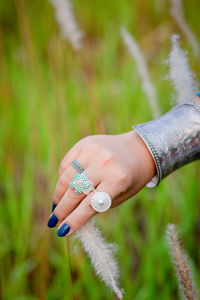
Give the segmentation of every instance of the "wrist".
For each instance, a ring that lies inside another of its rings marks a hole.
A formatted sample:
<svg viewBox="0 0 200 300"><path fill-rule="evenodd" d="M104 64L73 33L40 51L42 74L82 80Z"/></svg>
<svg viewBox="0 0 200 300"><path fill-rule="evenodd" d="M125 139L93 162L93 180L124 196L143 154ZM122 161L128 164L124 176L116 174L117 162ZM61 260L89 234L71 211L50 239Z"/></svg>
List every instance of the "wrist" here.
<svg viewBox="0 0 200 300"><path fill-rule="evenodd" d="M130 132L133 143L134 152L137 157L136 157L138 164L138 176L140 177L141 185L144 186L156 175L156 166L153 158L147 146L143 140L140 136L136 131L132 131Z"/></svg>

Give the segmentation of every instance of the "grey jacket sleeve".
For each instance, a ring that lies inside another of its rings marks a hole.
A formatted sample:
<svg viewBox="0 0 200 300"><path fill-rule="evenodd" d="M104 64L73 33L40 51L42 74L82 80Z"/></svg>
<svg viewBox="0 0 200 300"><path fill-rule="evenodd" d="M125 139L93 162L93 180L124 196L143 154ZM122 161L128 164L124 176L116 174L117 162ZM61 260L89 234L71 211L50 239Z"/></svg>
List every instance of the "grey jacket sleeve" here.
<svg viewBox="0 0 200 300"><path fill-rule="evenodd" d="M170 111L159 118L146 123L133 126L133 128L140 136L146 144L150 151L154 160L158 174L146 185L149 187L155 187L165 177L175 170L195 160L200 159L200 104L194 101L186 101L174 107Z"/></svg>

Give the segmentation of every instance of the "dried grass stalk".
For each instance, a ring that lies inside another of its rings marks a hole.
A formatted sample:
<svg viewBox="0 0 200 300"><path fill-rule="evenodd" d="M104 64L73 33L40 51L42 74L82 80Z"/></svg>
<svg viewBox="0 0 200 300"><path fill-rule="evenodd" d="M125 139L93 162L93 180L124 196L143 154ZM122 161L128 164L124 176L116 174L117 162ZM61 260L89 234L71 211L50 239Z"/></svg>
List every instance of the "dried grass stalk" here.
<svg viewBox="0 0 200 300"><path fill-rule="evenodd" d="M177 35L173 35L171 39L172 41L172 45L168 60L167 60L169 67L169 77L173 84L176 92L176 102L179 103L183 101L192 99L194 98L197 91L197 84L194 78L195 78L195 74L190 70L187 57L187 53L183 51L180 47L179 42L179 36Z"/></svg>
<svg viewBox="0 0 200 300"><path fill-rule="evenodd" d="M192 47L195 56L198 57L200 56L200 46L195 35L190 28L187 23L185 19L184 14L182 2L182 0L170 0L171 7L170 11L175 21L182 31L184 35L185 35Z"/></svg>
<svg viewBox="0 0 200 300"><path fill-rule="evenodd" d="M55 14L56 19L60 27L60 29L62 37L70 42L74 50L79 50L82 46L82 39L83 33L79 28L73 13L72 6L70 0L50 0L54 8Z"/></svg>
<svg viewBox="0 0 200 300"><path fill-rule="evenodd" d="M158 104L157 95L153 84L150 78L150 76L145 58L142 53L136 41L132 35L124 28L121 28L121 35L123 39L124 43L127 48L127 49L132 56L136 62L137 68L142 80L143 87L145 92L146 92L153 117L156 118L160 116L161 112L160 113L160 108Z"/></svg>
<svg viewBox="0 0 200 300"><path fill-rule="evenodd" d="M197 298L197 294L192 278L190 269L188 265L187 259L185 251L181 248L177 235L175 227L173 224L168 224L167 230L167 234L170 247L170 250L174 267L175 268L178 280L180 292L183 299L190 300L196 300Z"/></svg>
<svg viewBox="0 0 200 300"><path fill-rule="evenodd" d="M105 282L107 286L111 288L115 293L119 299L123 299L123 289L120 289L117 282L119 278L119 270L117 262L114 257L114 253L116 252L116 247L114 244L106 243L99 230L94 226L94 221L90 221L80 228L75 234L75 238L78 238L82 243L84 249L90 258L96 272L100 279Z"/></svg>

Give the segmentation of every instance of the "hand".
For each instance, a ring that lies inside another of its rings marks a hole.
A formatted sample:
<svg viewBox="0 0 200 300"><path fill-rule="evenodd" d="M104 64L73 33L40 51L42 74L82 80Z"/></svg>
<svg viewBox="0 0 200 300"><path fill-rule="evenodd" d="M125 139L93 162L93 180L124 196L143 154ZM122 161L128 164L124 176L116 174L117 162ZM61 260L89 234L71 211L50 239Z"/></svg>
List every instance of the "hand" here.
<svg viewBox="0 0 200 300"><path fill-rule="evenodd" d="M57 234L60 236L71 235L97 213L91 206L89 202L94 192L90 192L87 196L83 193L77 194L69 186L73 176L77 172L70 164L72 160L76 159L80 163L88 177L94 184L96 191L102 191L108 193L112 200L112 207L116 206L128 199L135 194L147 184L156 173L155 165L152 157L146 145L137 133L133 131L118 135L99 135L89 136L79 141L65 156L61 163L59 171L59 177L53 197L53 201L55 209L48 222L49 227L59 226Z"/></svg>

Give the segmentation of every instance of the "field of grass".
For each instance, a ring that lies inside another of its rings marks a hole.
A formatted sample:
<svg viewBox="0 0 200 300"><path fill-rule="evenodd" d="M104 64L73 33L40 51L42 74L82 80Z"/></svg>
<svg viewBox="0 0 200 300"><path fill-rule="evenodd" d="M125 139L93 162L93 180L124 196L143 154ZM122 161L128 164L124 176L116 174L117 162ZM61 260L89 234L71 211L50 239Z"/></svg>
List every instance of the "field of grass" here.
<svg viewBox="0 0 200 300"><path fill-rule="evenodd" d="M2 0L0 4L0 170L0 299L9 300L34 300L38 299L67 300L108 300L116 298L96 276L88 258L79 245L75 252L72 240L57 238L56 229L51 230L46 226L52 205L52 195L57 179L59 163L71 146L84 136L101 133L116 134L131 130L132 125L150 120L152 116L147 97L143 90L135 63L125 48L120 35L120 28L123 24L137 39L146 57L152 78L163 114L169 109L173 90L171 85L165 78L168 71L164 62L170 50L170 37L173 32L180 32L169 13L169 2L154 0L142 1L100 1L96 0L88 1L74 0L74 11L80 27L85 32L83 47L78 53L74 52L69 43L61 38L50 2L35 0ZM118 257L121 273L122 286L125 290L125 300L177 299L178 293L176 278L171 264L166 241L166 225L170 222L176 224L181 233L185 248L190 258L198 288L200 288L200 167L198 161L177 171L166 179L156 188L151 190L146 188L134 197L119 207L97 217L97 222L107 240L114 242L119 246ZM184 3L186 19L198 38L200 34L199 17L200 5L198 1L191 0ZM181 34L182 45L189 53L191 68L199 75L200 67L185 37Z"/></svg>

